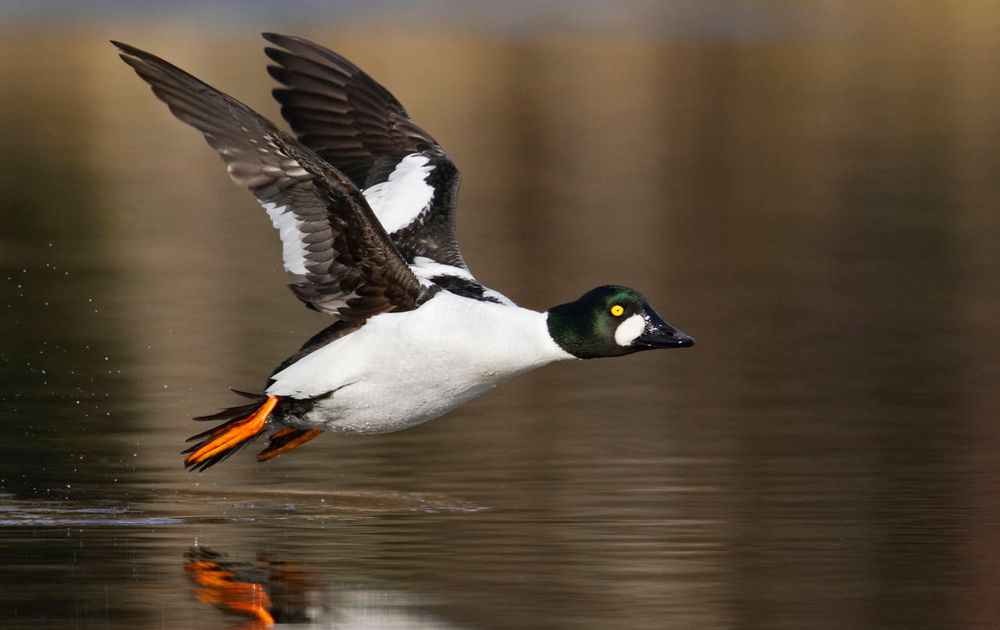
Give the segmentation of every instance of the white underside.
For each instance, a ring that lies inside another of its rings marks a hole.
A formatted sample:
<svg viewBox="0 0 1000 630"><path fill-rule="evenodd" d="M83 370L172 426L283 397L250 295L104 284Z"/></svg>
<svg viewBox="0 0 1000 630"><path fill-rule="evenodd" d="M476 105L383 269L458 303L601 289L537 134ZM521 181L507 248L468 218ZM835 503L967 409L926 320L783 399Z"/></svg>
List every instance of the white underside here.
<svg viewBox="0 0 1000 630"><path fill-rule="evenodd" d="M361 329L314 352L275 375L268 395L310 398L334 392L320 402L295 426L353 433L379 433L400 430L440 416L512 377L554 361L573 358L553 341L547 331L546 314L518 307L468 299L443 291L414 311L373 316Z"/></svg>

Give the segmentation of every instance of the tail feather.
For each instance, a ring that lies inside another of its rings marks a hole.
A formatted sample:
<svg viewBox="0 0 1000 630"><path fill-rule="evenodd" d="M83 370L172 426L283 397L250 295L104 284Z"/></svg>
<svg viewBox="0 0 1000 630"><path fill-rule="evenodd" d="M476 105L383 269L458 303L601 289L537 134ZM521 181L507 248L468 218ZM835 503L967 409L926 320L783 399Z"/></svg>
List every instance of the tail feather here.
<svg viewBox="0 0 1000 630"><path fill-rule="evenodd" d="M192 419L199 421L230 420L237 418L244 417L251 414L263 404L267 400L268 396L260 394L256 395L248 394L244 392L235 392L244 397L252 398L255 402L247 404L235 406L223 409L215 413L196 417Z"/></svg>
<svg viewBox="0 0 1000 630"><path fill-rule="evenodd" d="M230 388L230 391L240 396L253 400L260 401L265 399L268 397L264 394L261 394L243 391L234 388Z"/></svg>
<svg viewBox="0 0 1000 630"><path fill-rule="evenodd" d="M188 441L200 440L182 453L187 455L184 462L189 469L202 471L224 460L251 442L262 433L270 416L279 400L277 396L269 396L253 404L230 408L205 419L228 419L220 425L191 437Z"/></svg>

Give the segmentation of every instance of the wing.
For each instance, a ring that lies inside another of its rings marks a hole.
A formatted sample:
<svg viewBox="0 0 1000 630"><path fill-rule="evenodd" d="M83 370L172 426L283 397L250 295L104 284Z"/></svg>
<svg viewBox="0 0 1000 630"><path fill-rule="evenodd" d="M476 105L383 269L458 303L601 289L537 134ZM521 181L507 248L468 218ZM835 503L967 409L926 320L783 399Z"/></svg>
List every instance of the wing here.
<svg viewBox="0 0 1000 630"><path fill-rule="evenodd" d="M282 240L284 267L291 277L290 286L297 297L311 307L347 322L359 322L377 313L414 309L423 291L418 280L401 257L355 185L349 179L245 105L157 57L130 46L115 42L122 58L145 80L176 117L199 130L223 159L234 182L249 189L267 211Z"/></svg>
<svg viewBox="0 0 1000 630"><path fill-rule="evenodd" d="M281 111L301 142L349 177L362 191L376 215L404 258L422 276L420 265L423 260L456 269L450 275L470 278L455 237L455 205L460 176L453 162L432 137L413 122L400 103L383 87L345 58L308 40L298 37L264 33L263 38L281 48L267 47L264 52L277 64L268 67L270 74L285 86L272 92L281 105Z"/></svg>

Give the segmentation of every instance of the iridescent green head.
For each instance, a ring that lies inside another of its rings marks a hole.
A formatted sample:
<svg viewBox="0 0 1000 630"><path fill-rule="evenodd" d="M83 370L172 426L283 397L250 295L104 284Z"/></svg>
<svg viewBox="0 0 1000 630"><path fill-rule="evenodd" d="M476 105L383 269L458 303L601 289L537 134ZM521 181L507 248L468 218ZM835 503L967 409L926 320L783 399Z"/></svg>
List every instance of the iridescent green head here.
<svg viewBox="0 0 1000 630"><path fill-rule="evenodd" d="M650 349L690 347L695 343L691 337L671 326L652 308L644 297L635 290L623 286L605 285L591 290L575 301L553 307L548 311L547 323L550 336L565 351L579 358L590 358L619 356Z"/></svg>

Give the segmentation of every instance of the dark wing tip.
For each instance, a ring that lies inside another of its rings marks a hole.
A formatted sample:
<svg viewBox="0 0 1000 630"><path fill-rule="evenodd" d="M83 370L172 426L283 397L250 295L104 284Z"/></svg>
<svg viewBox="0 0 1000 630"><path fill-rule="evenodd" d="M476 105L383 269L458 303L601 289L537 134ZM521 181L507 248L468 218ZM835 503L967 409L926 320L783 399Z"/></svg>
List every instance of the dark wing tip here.
<svg viewBox="0 0 1000 630"><path fill-rule="evenodd" d="M212 89L194 76L163 59L149 52L121 42L110 40L119 50L119 57L136 71L139 76L153 87L159 98L169 105L172 103L172 99L160 93L157 88L176 82L188 83L188 88L199 90L203 88Z"/></svg>
<svg viewBox="0 0 1000 630"><path fill-rule="evenodd" d="M131 46L122 42L115 40L109 40L111 44L120 50L125 51L134 50L138 50Z"/></svg>
<svg viewBox="0 0 1000 630"><path fill-rule="evenodd" d="M293 36L288 36L272 32L262 32L261 37L267 41L278 45L282 45L281 41L291 38Z"/></svg>
<svg viewBox="0 0 1000 630"><path fill-rule="evenodd" d="M265 55L272 60L280 63L280 57L284 51L270 46L266 46L264 50Z"/></svg>
<svg viewBox="0 0 1000 630"><path fill-rule="evenodd" d="M165 63L162 59L145 51L130 45L114 40L110 40L113 45L120 50L119 55L125 62L135 66L135 62L142 61L151 61Z"/></svg>
<svg viewBox="0 0 1000 630"><path fill-rule="evenodd" d="M362 80L379 86L391 100L396 107L402 108L396 99L352 62L342 55L306 38L289 35L282 35L271 33L262 33L264 39L280 48L265 47L264 52L272 60L281 65L287 65L290 59L299 58L312 64L324 65L346 77L362 77Z"/></svg>
<svg viewBox="0 0 1000 630"><path fill-rule="evenodd" d="M266 41L289 51L294 52L298 49L305 49L322 51L326 51L325 48L308 39L299 36L278 34L276 33L266 32L261 34ZM274 51L276 50L266 46L265 51L270 50ZM272 54L267 53L269 57ZM275 51L280 53L281 51Z"/></svg>
<svg viewBox="0 0 1000 630"><path fill-rule="evenodd" d="M119 56L124 62L137 69L146 55L150 54L132 46L115 40L109 40L118 50Z"/></svg>
<svg viewBox="0 0 1000 630"><path fill-rule="evenodd" d="M261 33L262 38L271 43L287 49L293 46L298 45L313 48L322 48L317 44L305 38L292 35L287 35L270 32Z"/></svg>
<svg viewBox="0 0 1000 630"><path fill-rule="evenodd" d="M275 65L268 65L266 69L269 75L278 82L286 85L288 82L286 71L283 67ZM269 51L274 49L265 49Z"/></svg>

